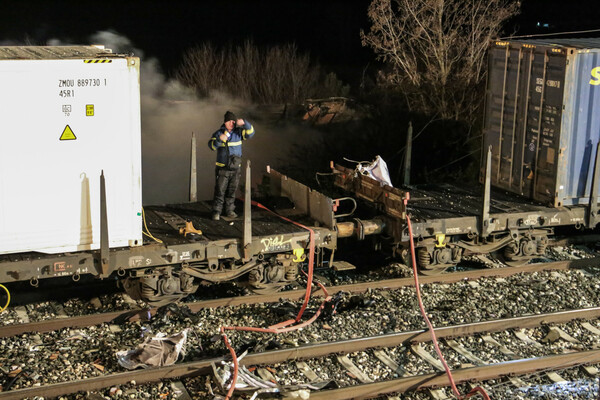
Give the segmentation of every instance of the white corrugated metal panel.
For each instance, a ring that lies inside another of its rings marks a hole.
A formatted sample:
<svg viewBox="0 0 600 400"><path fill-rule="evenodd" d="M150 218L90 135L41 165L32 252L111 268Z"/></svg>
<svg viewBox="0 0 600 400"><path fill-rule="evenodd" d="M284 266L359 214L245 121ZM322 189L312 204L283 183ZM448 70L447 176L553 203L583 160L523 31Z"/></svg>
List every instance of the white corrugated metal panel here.
<svg viewBox="0 0 600 400"><path fill-rule="evenodd" d="M121 57L118 55L114 55L110 49L105 49L104 46L0 46L0 59L5 60L17 60L36 59L40 60L61 59L71 59L113 57Z"/></svg>
<svg viewBox="0 0 600 400"><path fill-rule="evenodd" d="M0 254L29 251L47 252L52 253L100 248L100 173L105 171L110 248L142 244L141 213L141 159L139 58L113 56L109 59L68 59L12 60L0 59L0 113L0 225Z"/></svg>

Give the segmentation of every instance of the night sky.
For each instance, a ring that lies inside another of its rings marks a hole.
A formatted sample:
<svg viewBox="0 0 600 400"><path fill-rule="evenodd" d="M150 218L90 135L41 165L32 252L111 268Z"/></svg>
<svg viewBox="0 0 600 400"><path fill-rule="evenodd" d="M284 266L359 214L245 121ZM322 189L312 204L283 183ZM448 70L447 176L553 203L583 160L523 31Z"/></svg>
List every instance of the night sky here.
<svg viewBox="0 0 600 400"><path fill-rule="evenodd" d="M170 76L178 65L185 50L204 41L210 41L216 44L236 44L248 39L264 46L294 42L301 51L310 52L312 57L347 81L356 80L364 67L373 62L374 53L360 45L359 30L369 28L366 12L370 0L273 0L185 1L54 1L5 1L0 2L0 41L42 45L52 38L70 43L88 44L90 35L102 30L112 30L126 37L147 56L157 58L166 74ZM522 0L522 14L509 24L508 33L527 34L600 28L600 9L594 1L534 0ZM599 36L599 32L587 36Z"/></svg>
<svg viewBox="0 0 600 400"><path fill-rule="evenodd" d="M90 35L101 30L112 30L126 37L147 56L158 58L165 72L169 75L177 67L185 50L207 40L218 45L241 44L248 39L265 46L295 42L300 50L308 52L323 65L335 65L342 72L347 69L344 65L362 65L368 63L371 54L369 50L360 46L359 30L367 24L366 11L370 0L352 1L284 1L280 0L252 1L236 0L216 2L188 1L78 1L37 2L25 1L4 1L0 3L0 40L11 40L39 45L52 38L79 44L88 44Z"/></svg>

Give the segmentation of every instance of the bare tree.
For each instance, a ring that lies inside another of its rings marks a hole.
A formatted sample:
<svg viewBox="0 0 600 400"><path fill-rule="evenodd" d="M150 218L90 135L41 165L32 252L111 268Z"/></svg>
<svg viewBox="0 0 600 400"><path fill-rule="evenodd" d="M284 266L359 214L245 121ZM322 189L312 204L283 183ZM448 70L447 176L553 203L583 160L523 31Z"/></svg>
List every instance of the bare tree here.
<svg viewBox="0 0 600 400"><path fill-rule="evenodd" d="M468 120L473 117L482 100L476 89L485 77L485 53L490 40L498 36L505 21L519 12L520 3L514 0L373 0L368 9L368 16L372 24L368 33L361 31L362 45L371 47L381 60L389 64L391 70L380 74L380 81L399 88L406 97L408 105L414 111L436 114L444 118Z"/></svg>
<svg viewBox="0 0 600 400"><path fill-rule="evenodd" d="M218 49L207 43L187 51L177 73L178 80L187 86L195 89L199 96L205 97L213 90L223 91L242 99L258 103L299 103L311 97L347 96L348 88L332 74L326 75L318 64L312 62L308 54L299 54L295 45L291 44L260 49L248 40L243 46Z"/></svg>

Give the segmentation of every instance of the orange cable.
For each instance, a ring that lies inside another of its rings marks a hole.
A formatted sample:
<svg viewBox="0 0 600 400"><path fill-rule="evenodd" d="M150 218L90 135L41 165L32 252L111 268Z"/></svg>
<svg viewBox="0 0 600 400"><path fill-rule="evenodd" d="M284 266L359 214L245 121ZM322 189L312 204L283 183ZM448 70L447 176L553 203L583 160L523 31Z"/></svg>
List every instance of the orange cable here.
<svg viewBox="0 0 600 400"><path fill-rule="evenodd" d="M289 326L299 322L310 300L314 265L314 251L315 247L314 238L314 230L299 223L277 214L256 201L252 201L252 204L269 212L285 220L303 228L309 231L309 245L308 274L304 273L307 277L307 287L302 307L294 320L284 321L266 328L248 327L226 327L222 326L220 329L224 341L232 357L234 366L234 370L230 387L227 393L225 400L230 399L233 394L238 375L239 365L236 353L231 345L225 332L227 330L244 331L279 334L297 330L313 323L318 317L327 303L331 298L326 290L325 286L318 282L316 282L324 292L325 299L312 317L306 321L293 326Z"/></svg>

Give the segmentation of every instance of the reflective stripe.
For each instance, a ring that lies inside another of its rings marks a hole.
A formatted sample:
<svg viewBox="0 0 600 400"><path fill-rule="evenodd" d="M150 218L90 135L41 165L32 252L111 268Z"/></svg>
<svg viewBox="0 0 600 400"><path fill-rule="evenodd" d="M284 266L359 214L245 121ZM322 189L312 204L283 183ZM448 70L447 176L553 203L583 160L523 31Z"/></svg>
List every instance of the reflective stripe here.
<svg viewBox="0 0 600 400"><path fill-rule="evenodd" d="M230 147L234 146L238 146L242 145L242 142L240 141L236 141L238 142L228 142L228 146Z"/></svg>
<svg viewBox="0 0 600 400"><path fill-rule="evenodd" d="M224 167L226 165L218 162L217 163L216 161L216 166L220 167Z"/></svg>
<svg viewBox="0 0 600 400"><path fill-rule="evenodd" d="M250 129L251 130L245 130L245 128L242 132L242 135L245 139L246 135L250 135L250 134L254 133L254 129L252 125Z"/></svg>
<svg viewBox="0 0 600 400"><path fill-rule="evenodd" d="M212 143L211 141L211 146L212 150L216 150L216 148L214 144L215 144L216 139L214 138L211 139Z"/></svg>

